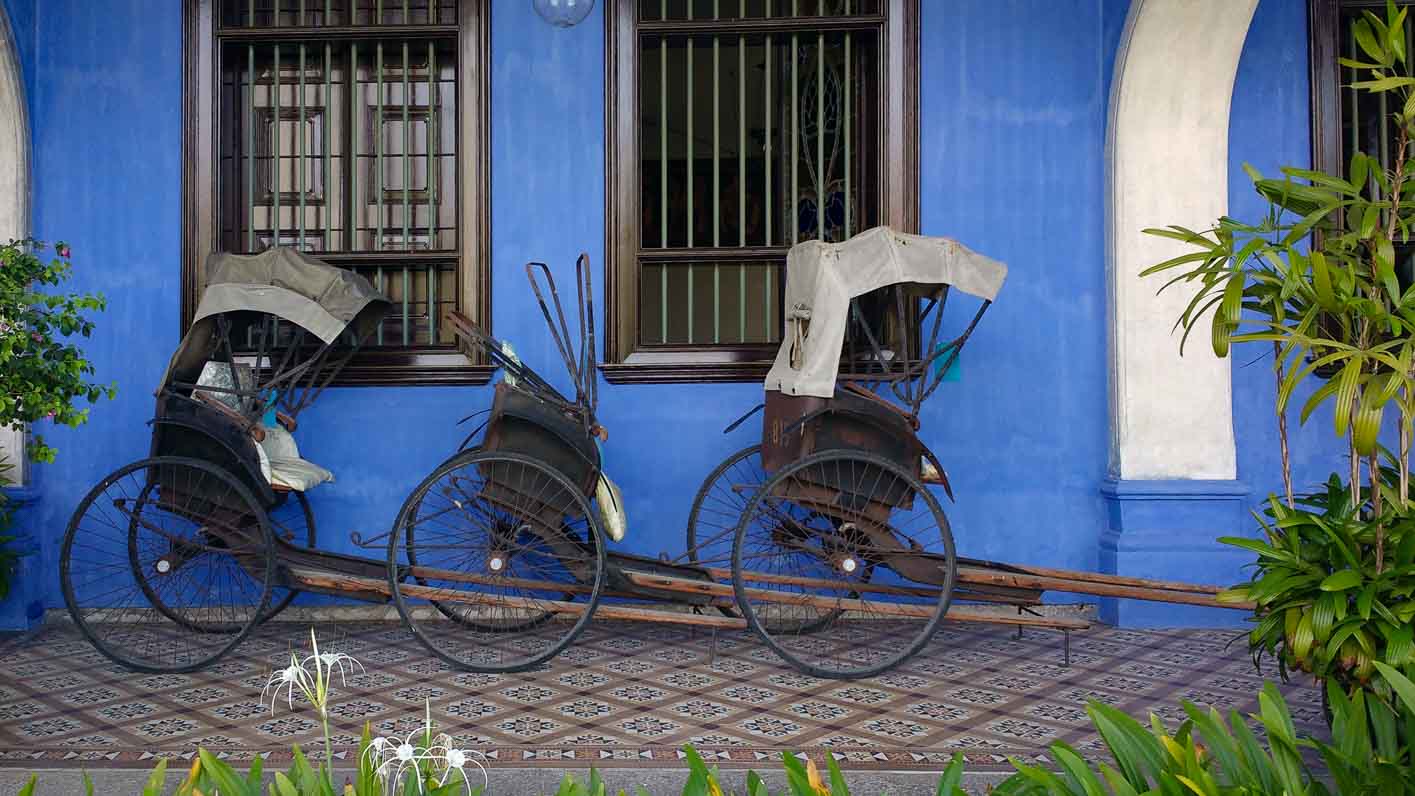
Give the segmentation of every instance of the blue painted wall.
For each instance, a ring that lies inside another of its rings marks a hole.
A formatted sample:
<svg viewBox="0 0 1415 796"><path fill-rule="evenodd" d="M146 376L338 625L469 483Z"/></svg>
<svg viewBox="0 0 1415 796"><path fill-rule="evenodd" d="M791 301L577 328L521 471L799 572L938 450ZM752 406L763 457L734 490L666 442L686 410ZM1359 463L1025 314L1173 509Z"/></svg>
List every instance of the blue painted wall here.
<svg viewBox="0 0 1415 796"><path fill-rule="evenodd" d="M1241 167L1247 162L1269 176L1278 176L1282 166L1311 167L1306 0L1262 0L1257 10L1238 71L1230 122L1230 214L1237 218L1255 220L1267 211L1266 203L1256 194ZM1274 377L1271 358L1260 346L1236 348L1233 360L1234 417L1240 479L1249 482L1255 507L1270 493L1282 491L1280 457L1276 419L1273 413ZM1294 477L1298 489L1321 482L1333 471L1346 472L1345 445L1334 437L1330 406L1314 414L1304 428L1289 420ZM1305 394L1293 401L1300 406Z"/></svg>
<svg viewBox="0 0 1415 796"><path fill-rule="evenodd" d="M951 235L1010 264L1010 282L966 353L962 382L945 384L924 414L924 436L949 468L959 501L950 513L960 550L967 555L1094 569L1105 515L1098 488L1105 475L1107 434L1104 251L1104 136L1112 61L1129 0L927 0L922 3L922 226L925 233ZM177 339L180 262L180 142L181 4L176 0L110 0L99 15L87 0L45 0L38 15L33 0L2 0L14 18L33 26L33 66L28 75L34 112L37 235L72 242L80 287L104 291L110 305L89 348L102 380L118 381L120 397L95 409L91 424L77 431L41 429L61 451L59 463L39 469L40 502L24 520L43 537L47 603L58 608L57 549L64 524L81 495L108 470L146 453L152 390ZM494 326L532 365L561 378L520 268L531 257L555 263L564 282L580 249L603 261L603 3L583 25L567 31L548 27L523 0L496 0L493 17L492 192ZM348 551L347 531L379 532L389 525L403 497L461 439L452 423L489 401L486 388L368 389L333 390L302 419L301 444L308 456L336 471L339 480L312 495L325 547ZM610 430L606 464L624 490L631 523L629 546L639 552L679 551L690 501L704 475L728 453L753 442L751 425L724 437L722 426L759 400L758 385L603 386L601 417ZM1236 90L1233 157L1264 162L1307 160L1303 0L1263 0ZM1276 481L1276 464L1266 448L1265 368L1234 371L1242 475L1256 486Z"/></svg>
<svg viewBox="0 0 1415 796"><path fill-rule="evenodd" d="M4 4L8 13L8 19L18 52L18 58L28 86L34 86L34 67L36 0L7 0ZM33 109L33 96L26 96L32 113Z"/></svg>

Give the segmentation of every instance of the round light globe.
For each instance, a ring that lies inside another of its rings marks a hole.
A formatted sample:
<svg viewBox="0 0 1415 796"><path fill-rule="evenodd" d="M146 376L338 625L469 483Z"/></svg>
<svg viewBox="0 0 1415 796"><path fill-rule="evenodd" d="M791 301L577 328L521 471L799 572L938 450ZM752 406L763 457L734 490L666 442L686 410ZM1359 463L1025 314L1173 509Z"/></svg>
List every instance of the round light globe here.
<svg viewBox="0 0 1415 796"><path fill-rule="evenodd" d="M541 17L553 25L560 27L572 27L585 19L593 8L593 0L533 0L534 7Z"/></svg>

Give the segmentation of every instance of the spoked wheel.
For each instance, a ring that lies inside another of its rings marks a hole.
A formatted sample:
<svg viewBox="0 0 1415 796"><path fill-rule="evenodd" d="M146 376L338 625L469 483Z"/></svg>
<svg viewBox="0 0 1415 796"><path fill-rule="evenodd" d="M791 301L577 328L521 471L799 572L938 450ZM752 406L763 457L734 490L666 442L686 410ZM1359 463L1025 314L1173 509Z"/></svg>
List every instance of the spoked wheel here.
<svg viewBox="0 0 1415 796"><path fill-rule="evenodd" d="M228 471L201 460L159 456L130 464L109 475L84 497L69 522L61 550L61 585L70 615L86 637L106 656L127 668L148 672L187 672L208 666L237 646L268 609L275 568L274 547L267 515L248 488Z"/></svg>
<svg viewBox="0 0 1415 796"><path fill-rule="evenodd" d="M559 472L534 458L508 453L469 451L444 462L415 489L401 509L388 546L390 586L398 611L414 635L439 657L458 668L484 672L515 672L532 668L558 654L585 628L597 604L605 581L606 554L601 531L586 496Z"/></svg>
<svg viewBox="0 0 1415 796"><path fill-rule="evenodd" d="M312 549L317 548L316 526L312 510L304 493L296 490L288 493L284 502L270 511L269 515L272 532L275 537L290 543ZM282 586L274 586L269 606L261 617L260 622L268 622L290 605L300 591Z"/></svg>
<svg viewBox="0 0 1415 796"><path fill-rule="evenodd" d="M913 656L927 644L948 610L957 573L956 551L945 514L925 485L897 464L865 452L829 451L805 458L777 472L750 498L737 526L733 546L733 584L737 604L750 626L778 655L802 671L820 677L849 679L876 675Z"/></svg>
<svg viewBox="0 0 1415 796"><path fill-rule="evenodd" d="M709 474L698 491L691 508L686 530L686 557L689 563L712 568L728 569L731 565L733 540L736 527L750 499L767 477L761 461L761 445L754 445L734 453ZM735 608L719 607L723 614L734 617L739 615Z"/></svg>

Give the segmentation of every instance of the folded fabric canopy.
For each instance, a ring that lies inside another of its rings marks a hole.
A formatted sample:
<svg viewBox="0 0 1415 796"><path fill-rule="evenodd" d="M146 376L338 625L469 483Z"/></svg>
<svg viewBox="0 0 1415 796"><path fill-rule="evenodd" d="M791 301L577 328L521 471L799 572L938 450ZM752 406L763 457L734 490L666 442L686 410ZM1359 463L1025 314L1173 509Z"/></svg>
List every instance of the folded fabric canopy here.
<svg viewBox="0 0 1415 796"><path fill-rule="evenodd" d="M391 307L389 299L361 276L348 270L332 266L293 248L275 247L256 254L246 255L218 252L208 257L205 289L189 330L171 359L163 384L175 379L193 381L216 346L211 332L215 316L230 312L266 313L299 325L325 343L333 343L346 328L352 328L358 338L370 334Z"/></svg>
<svg viewBox="0 0 1415 796"><path fill-rule="evenodd" d="M946 284L989 302L997 296L1008 273L1004 264L972 251L952 239L899 233L887 227L875 227L838 244L811 240L796 245L788 252L784 307L785 327L782 344L764 387L793 395L833 396L852 299L879 288L897 284L917 285L929 290Z"/></svg>

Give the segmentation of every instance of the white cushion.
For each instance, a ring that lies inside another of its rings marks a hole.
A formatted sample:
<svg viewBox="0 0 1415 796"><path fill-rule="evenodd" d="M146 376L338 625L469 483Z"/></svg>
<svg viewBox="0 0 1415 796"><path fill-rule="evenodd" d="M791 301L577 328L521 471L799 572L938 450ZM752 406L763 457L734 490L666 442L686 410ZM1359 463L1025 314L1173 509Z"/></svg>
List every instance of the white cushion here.
<svg viewBox="0 0 1415 796"><path fill-rule="evenodd" d="M302 492L306 491L324 482L334 480L333 474L321 466L300 458L271 458L270 463L270 483L274 486L279 486Z"/></svg>
<svg viewBox="0 0 1415 796"><path fill-rule="evenodd" d="M335 481L333 474L325 468L301 458L293 436L282 427L278 426L263 426L266 435L257 447L262 473L271 485L304 492L322 483Z"/></svg>

